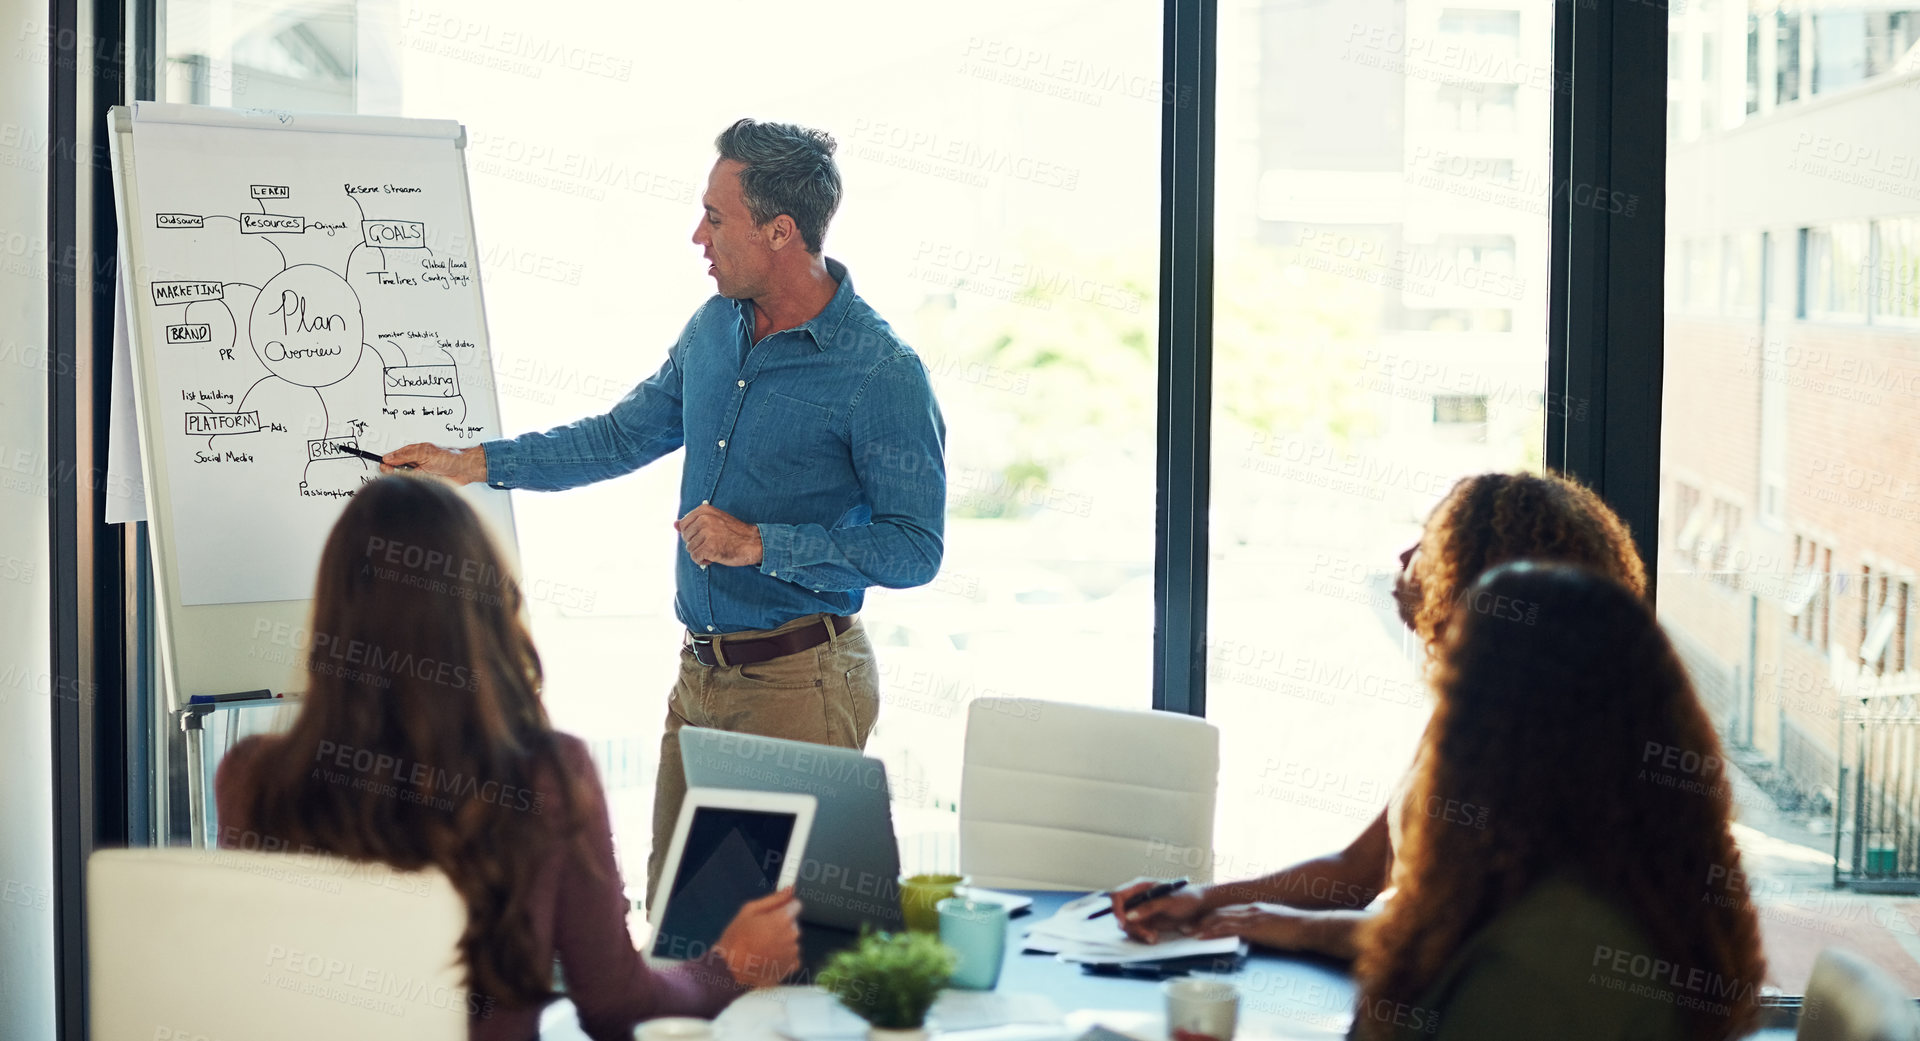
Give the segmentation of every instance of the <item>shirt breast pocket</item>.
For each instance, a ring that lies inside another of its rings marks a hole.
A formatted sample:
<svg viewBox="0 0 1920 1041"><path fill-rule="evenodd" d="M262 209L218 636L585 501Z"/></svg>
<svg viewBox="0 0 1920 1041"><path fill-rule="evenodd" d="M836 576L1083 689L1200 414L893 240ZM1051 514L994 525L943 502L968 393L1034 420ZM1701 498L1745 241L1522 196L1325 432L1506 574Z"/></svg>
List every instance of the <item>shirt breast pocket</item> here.
<svg viewBox="0 0 1920 1041"><path fill-rule="evenodd" d="M833 430L834 413L831 409L775 392L769 392L757 408L753 449L746 461L747 467L757 478L766 481L789 481L825 464L845 448Z"/></svg>

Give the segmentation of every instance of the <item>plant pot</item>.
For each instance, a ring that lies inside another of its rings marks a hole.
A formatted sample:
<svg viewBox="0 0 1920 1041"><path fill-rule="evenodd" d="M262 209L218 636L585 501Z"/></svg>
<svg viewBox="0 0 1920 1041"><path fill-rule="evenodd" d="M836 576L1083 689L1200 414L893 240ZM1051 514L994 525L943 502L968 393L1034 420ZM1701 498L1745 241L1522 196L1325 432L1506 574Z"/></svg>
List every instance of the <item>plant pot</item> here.
<svg viewBox="0 0 1920 1041"><path fill-rule="evenodd" d="M867 1033L868 1041L926 1041L929 1033L924 1024L918 1027L898 1029L891 1029L870 1026Z"/></svg>

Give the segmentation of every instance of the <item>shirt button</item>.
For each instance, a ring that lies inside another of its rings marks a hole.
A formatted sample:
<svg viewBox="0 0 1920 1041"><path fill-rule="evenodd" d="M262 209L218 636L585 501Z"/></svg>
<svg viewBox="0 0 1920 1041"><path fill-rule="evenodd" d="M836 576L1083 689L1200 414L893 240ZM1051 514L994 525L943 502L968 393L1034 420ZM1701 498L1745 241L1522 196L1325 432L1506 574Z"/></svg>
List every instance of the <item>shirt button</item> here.
<svg viewBox="0 0 1920 1041"><path fill-rule="evenodd" d="M702 500L702 505L707 505L709 504L709 500L705 499Z"/></svg>
<svg viewBox="0 0 1920 1041"><path fill-rule="evenodd" d="M725 448L727 443L725 439L720 439L717 443L719 448Z"/></svg>
<svg viewBox="0 0 1920 1041"><path fill-rule="evenodd" d="M737 387L743 388L747 385L745 380L737 380Z"/></svg>
<svg viewBox="0 0 1920 1041"><path fill-rule="evenodd" d="M705 627L707 631L712 632L715 627L710 624Z"/></svg>

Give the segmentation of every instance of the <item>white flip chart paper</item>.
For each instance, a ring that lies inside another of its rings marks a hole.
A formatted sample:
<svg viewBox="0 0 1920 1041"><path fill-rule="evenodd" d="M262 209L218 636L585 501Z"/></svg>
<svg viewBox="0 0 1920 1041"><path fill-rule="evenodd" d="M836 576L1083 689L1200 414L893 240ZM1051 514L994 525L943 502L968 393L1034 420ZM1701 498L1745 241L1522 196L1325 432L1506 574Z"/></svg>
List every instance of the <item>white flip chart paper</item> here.
<svg viewBox="0 0 1920 1041"><path fill-rule="evenodd" d="M305 599L310 593L324 538L349 496L379 470L354 449L380 454L416 440L469 446L499 435L465 176L454 124L417 123L421 135L357 133L321 125L279 128L194 122L165 106L136 109L133 137L137 168L141 251L135 275L146 324L138 343L158 356L152 400L165 418L162 444L170 500L152 508L171 510L182 605Z"/></svg>

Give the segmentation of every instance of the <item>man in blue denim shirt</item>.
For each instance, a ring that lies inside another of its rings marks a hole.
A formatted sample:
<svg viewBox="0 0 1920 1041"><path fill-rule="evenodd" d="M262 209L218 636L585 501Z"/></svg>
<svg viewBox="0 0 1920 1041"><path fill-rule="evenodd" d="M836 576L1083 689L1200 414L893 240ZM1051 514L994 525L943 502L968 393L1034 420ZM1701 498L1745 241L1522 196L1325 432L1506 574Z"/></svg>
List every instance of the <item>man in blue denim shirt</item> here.
<svg viewBox="0 0 1920 1041"><path fill-rule="evenodd" d="M684 544L676 567L675 613L688 630L662 740L648 889L650 902L685 791L677 734L685 724L862 748L878 715L878 684L871 644L857 617L867 586L909 587L931 582L941 563L945 506L944 425L923 364L856 292L845 267L821 254L821 242L842 190L829 135L801 127L742 120L721 134L694 242L702 247L719 292L695 312L661 368L602 416L461 451L419 443L386 455L387 468L408 464L463 483L480 479L500 488L559 490L623 475L685 445L677 528Z"/></svg>

